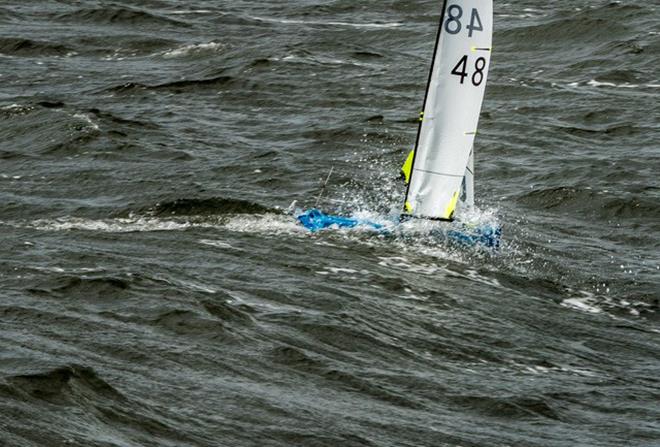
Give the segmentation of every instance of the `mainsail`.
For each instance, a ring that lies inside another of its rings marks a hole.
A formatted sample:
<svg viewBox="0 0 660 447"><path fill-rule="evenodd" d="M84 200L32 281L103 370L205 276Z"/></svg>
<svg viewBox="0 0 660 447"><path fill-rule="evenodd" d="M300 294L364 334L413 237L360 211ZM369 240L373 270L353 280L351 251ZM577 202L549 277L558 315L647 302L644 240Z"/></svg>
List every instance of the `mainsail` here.
<svg viewBox="0 0 660 447"><path fill-rule="evenodd" d="M473 145L484 95L491 54L493 19L493 9L492 0L445 0L424 105L416 146L412 155L407 161L408 168L406 178L408 185L405 204L405 213L417 217L446 220L452 220L459 201L471 206L474 199L473 174Z"/></svg>

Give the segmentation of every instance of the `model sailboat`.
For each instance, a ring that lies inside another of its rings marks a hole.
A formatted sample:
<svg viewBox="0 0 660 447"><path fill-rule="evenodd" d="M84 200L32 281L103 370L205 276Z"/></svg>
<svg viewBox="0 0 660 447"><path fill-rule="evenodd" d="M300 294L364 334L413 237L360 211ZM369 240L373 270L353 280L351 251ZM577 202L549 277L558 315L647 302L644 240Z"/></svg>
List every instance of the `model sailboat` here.
<svg viewBox="0 0 660 447"><path fill-rule="evenodd" d="M492 0L445 0L440 23L415 147L404 164L402 172L407 184L407 188L402 217L452 221L458 208L468 208L474 205L473 147L477 132L478 122L484 96L491 53L493 21L493 9ZM364 224L379 229L375 224L348 217L331 216L314 209L301 214L297 217L303 225L313 231L330 227L352 227ZM495 246L499 244L500 229L489 227L485 228L451 229L450 236L463 242Z"/></svg>

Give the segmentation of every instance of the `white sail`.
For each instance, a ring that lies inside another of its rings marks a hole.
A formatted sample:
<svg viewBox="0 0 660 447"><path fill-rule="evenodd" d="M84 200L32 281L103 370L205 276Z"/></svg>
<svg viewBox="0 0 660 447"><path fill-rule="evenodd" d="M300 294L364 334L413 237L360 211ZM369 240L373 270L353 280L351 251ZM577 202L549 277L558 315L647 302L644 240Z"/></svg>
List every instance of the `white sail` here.
<svg viewBox="0 0 660 447"><path fill-rule="evenodd" d="M465 204L473 203L473 185L472 175L465 179L471 155L484 95L491 54L493 21L492 0L446 0L439 31L418 139L412 165L405 206L406 213L418 217L452 220L465 181Z"/></svg>

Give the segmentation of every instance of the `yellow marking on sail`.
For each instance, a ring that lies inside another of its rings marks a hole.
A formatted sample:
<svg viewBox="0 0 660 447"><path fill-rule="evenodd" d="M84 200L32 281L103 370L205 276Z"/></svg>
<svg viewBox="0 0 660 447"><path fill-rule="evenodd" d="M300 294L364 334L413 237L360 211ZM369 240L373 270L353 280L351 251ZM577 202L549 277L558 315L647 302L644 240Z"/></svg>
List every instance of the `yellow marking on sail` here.
<svg viewBox="0 0 660 447"><path fill-rule="evenodd" d="M420 112L419 117L419 121L422 122L424 118L424 112L422 112L424 111Z"/></svg>
<svg viewBox="0 0 660 447"><path fill-rule="evenodd" d="M404 177L406 185L407 184L409 183L412 171L412 167L414 158L414 150L412 150L409 154L401 170L401 173Z"/></svg>
<svg viewBox="0 0 660 447"><path fill-rule="evenodd" d="M413 208L411 203L407 201L405 203L405 211L410 214L414 213L413 212Z"/></svg>
<svg viewBox="0 0 660 447"><path fill-rule="evenodd" d="M457 206L460 191L457 191L453 196L445 211L445 213L443 217L445 219L452 219L454 213Z"/></svg>

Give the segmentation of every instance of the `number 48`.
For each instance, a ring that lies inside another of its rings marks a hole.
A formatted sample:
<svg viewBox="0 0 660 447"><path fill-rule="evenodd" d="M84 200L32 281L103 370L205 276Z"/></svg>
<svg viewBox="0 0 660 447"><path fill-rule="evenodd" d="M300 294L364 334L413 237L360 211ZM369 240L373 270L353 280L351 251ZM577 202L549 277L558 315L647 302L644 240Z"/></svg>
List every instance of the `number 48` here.
<svg viewBox="0 0 660 447"><path fill-rule="evenodd" d="M450 5L447 11L448 18L445 23L445 30L449 33L453 35L459 34L463 26L461 20L463 16L463 8L458 5ZM484 31L483 25L477 9L473 7L471 16L470 23L466 28L469 32L469 37L472 37L475 31Z"/></svg>
<svg viewBox="0 0 660 447"><path fill-rule="evenodd" d="M475 62L475 70L471 78L472 84L476 87L480 86L484 79L484 70L486 67L486 59L480 56ZM469 76L469 73L467 72L468 56L466 55L460 59L458 63L454 68L451 73L453 75L460 76L460 83L464 85L465 78Z"/></svg>

